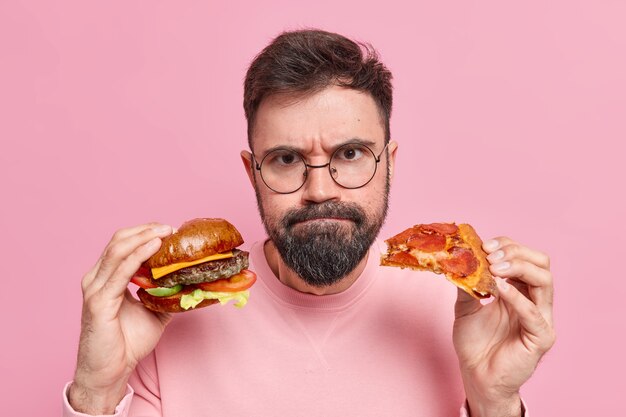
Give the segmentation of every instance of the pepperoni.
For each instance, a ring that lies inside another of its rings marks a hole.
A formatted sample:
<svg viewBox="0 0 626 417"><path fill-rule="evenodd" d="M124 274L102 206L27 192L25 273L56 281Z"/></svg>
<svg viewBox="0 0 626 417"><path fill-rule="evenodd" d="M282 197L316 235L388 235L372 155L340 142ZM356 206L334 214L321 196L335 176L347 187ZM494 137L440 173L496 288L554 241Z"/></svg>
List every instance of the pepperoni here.
<svg viewBox="0 0 626 417"><path fill-rule="evenodd" d="M386 241L390 247L394 247L405 244L410 248L414 248L426 252L437 252L445 249L446 243L446 237L440 234L431 232L427 232L421 229L421 226L414 226L392 237Z"/></svg>
<svg viewBox="0 0 626 417"><path fill-rule="evenodd" d="M410 237L417 232L416 228L412 227L386 240L387 243L390 247L394 247L403 244L405 244Z"/></svg>
<svg viewBox="0 0 626 417"><path fill-rule="evenodd" d="M408 248L414 248L424 252L436 252L444 250L446 246L446 237L439 234L434 234L416 233L409 237L406 243Z"/></svg>
<svg viewBox="0 0 626 417"><path fill-rule="evenodd" d="M442 235L451 235L457 233L458 227L453 223L434 223L430 224L426 224L420 225L421 229L427 232L431 232L438 233Z"/></svg>
<svg viewBox="0 0 626 417"><path fill-rule="evenodd" d="M440 260L439 263L444 272L453 274L461 277L465 277L474 273L477 269L479 264L478 261L470 249L458 247L454 247L449 250L451 257L447 259Z"/></svg>
<svg viewBox="0 0 626 417"><path fill-rule="evenodd" d="M407 252L397 252L391 254L386 257L386 261L393 263L396 263L402 266L415 266L419 267L420 265L416 258Z"/></svg>

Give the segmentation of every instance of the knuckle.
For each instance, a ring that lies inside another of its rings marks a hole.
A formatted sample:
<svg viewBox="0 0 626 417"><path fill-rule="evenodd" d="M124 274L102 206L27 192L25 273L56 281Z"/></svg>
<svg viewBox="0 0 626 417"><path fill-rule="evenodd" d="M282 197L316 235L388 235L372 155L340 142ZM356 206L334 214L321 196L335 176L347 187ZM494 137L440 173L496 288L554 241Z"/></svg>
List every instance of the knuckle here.
<svg viewBox="0 0 626 417"><path fill-rule="evenodd" d="M531 320L537 322L537 327L539 334L539 339L538 343L539 347L543 352L547 351L555 344L556 340L556 336L555 332L553 328L545 319L539 310L535 308L531 308L533 309L529 312Z"/></svg>
<svg viewBox="0 0 626 417"><path fill-rule="evenodd" d="M552 273L548 270L547 269L544 275L543 285L547 287L553 285L553 277Z"/></svg>
<svg viewBox="0 0 626 417"><path fill-rule="evenodd" d="M518 244L514 243L510 243L506 245L502 247L502 249L505 254L506 258L514 258L518 255L520 251L520 247Z"/></svg>
<svg viewBox="0 0 626 417"><path fill-rule="evenodd" d="M100 303L95 300L91 302L86 304L86 305L83 311L83 315L85 319L85 322L90 323L91 323L95 320L97 320L98 316L102 309L100 307Z"/></svg>
<svg viewBox="0 0 626 417"><path fill-rule="evenodd" d="M142 239L146 239L155 235L156 234L153 228L147 228L139 233L139 235Z"/></svg>
<svg viewBox="0 0 626 417"><path fill-rule="evenodd" d="M80 283L81 287L81 291L84 299L88 295L91 289L94 285L94 282L97 278L97 272L99 268L99 261L90 271L83 275Z"/></svg>
<svg viewBox="0 0 626 417"><path fill-rule="evenodd" d="M503 247L508 245L512 243L514 241L507 236L502 235L495 238L495 240L501 243L499 244Z"/></svg>
<svg viewBox="0 0 626 417"><path fill-rule="evenodd" d="M127 229L119 229L115 231L111 238L111 243L118 241L122 239Z"/></svg>
<svg viewBox="0 0 626 417"><path fill-rule="evenodd" d="M515 273L517 273L521 272L524 268L524 263L516 258L512 258L507 261L511 264L509 270Z"/></svg>
<svg viewBox="0 0 626 417"><path fill-rule="evenodd" d="M97 295L100 289L100 285L93 282L91 282L83 287L83 304L86 305L92 303L97 299ZM98 279L98 277L95 277L94 280Z"/></svg>
<svg viewBox="0 0 626 417"><path fill-rule="evenodd" d="M82 290L83 298L87 293L90 285L90 277L87 275L86 275L82 278L81 283L81 292Z"/></svg>
<svg viewBox="0 0 626 417"><path fill-rule="evenodd" d="M98 298L96 293L90 292L85 296L83 304L82 314L84 319L90 319L96 315L99 309L99 305Z"/></svg>
<svg viewBox="0 0 626 417"><path fill-rule="evenodd" d="M108 246L105 251L103 256L103 260L104 262L118 259L121 257L122 253L122 248L120 244L114 244L109 246Z"/></svg>
<svg viewBox="0 0 626 417"><path fill-rule="evenodd" d="M549 346L548 348L550 348L554 346L556 342L557 339L556 332L552 329L550 333Z"/></svg>
<svg viewBox="0 0 626 417"><path fill-rule="evenodd" d="M540 348L545 352L546 352L552 348L556 342L556 335L553 329L549 328L550 327L546 324L547 329L546 327L542 340L541 338L541 343Z"/></svg>
<svg viewBox="0 0 626 417"><path fill-rule="evenodd" d="M534 265L529 265L530 271L532 274L532 278L531 285L534 287L540 288L543 290L551 289L552 285L552 276L550 272Z"/></svg>

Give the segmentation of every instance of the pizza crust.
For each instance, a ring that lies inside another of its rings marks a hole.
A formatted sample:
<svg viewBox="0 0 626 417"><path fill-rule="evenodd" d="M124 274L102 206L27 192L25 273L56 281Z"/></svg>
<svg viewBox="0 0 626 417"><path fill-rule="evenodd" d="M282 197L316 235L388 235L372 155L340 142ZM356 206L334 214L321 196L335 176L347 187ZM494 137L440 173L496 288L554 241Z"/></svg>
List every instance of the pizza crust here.
<svg viewBox="0 0 626 417"><path fill-rule="evenodd" d="M482 248L483 242L471 225L467 224L459 224L459 233L464 242L468 243L479 263L477 270L472 275L460 280L465 286L458 285L457 281L452 281L457 285L469 293L477 298L486 298L497 293L497 289L495 281L489 270L489 263L486 258L487 254Z"/></svg>

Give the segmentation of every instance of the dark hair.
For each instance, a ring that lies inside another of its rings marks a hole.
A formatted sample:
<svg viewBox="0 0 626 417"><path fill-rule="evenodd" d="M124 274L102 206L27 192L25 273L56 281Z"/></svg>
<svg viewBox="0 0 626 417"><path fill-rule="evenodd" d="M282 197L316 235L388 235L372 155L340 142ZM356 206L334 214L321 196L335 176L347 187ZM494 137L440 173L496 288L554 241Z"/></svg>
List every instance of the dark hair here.
<svg viewBox="0 0 626 417"><path fill-rule="evenodd" d="M256 114L262 100L272 95L281 94L307 95L316 93L332 85L337 85L369 93L377 104L385 132L385 142L389 142L390 134L389 122L392 106L392 74L379 60L377 52L368 44L358 43L338 34L317 30L299 30L283 33L274 39L252 62L247 72L244 84L244 108L248 126L248 141L251 148L252 135Z"/></svg>

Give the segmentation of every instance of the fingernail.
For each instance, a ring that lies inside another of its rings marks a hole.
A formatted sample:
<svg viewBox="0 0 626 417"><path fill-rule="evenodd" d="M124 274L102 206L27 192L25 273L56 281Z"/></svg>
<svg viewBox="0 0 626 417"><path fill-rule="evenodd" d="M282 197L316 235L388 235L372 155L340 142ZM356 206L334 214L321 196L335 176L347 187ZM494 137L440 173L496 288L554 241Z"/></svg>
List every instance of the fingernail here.
<svg viewBox="0 0 626 417"><path fill-rule="evenodd" d="M507 283L505 279L503 279L499 278L501 279L496 279L496 283L499 290L503 292L507 292L509 290L510 286L511 285Z"/></svg>
<svg viewBox="0 0 626 417"><path fill-rule="evenodd" d="M493 239L485 242L484 241L483 248L487 251L492 251L496 250L499 246L499 242L497 240Z"/></svg>
<svg viewBox="0 0 626 417"><path fill-rule="evenodd" d="M504 258L505 253L501 250L498 250L494 252L487 256L487 259L491 262L493 262L501 259Z"/></svg>
<svg viewBox="0 0 626 417"><path fill-rule="evenodd" d="M502 262L500 263L499 263L492 265L492 269L498 271L503 271L509 269L511 265L510 262Z"/></svg>
<svg viewBox="0 0 626 417"><path fill-rule="evenodd" d="M160 225L152 228L154 232L160 234L169 232L171 230L171 226L167 225Z"/></svg>

